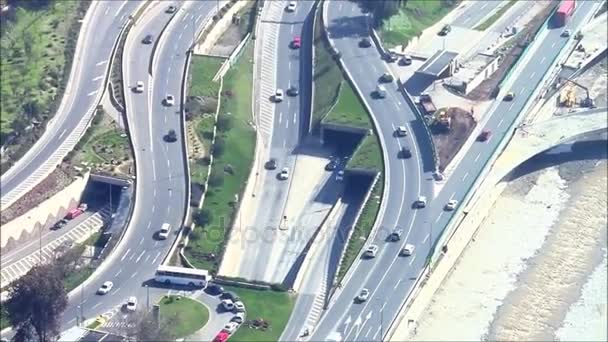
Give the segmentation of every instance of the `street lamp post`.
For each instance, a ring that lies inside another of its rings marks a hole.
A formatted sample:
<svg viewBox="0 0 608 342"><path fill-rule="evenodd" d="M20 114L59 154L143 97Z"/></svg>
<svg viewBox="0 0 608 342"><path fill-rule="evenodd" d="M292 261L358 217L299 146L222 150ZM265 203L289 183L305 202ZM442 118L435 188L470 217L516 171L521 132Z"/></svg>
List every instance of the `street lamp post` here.
<svg viewBox="0 0 608 342"><path fill-rule="evenodd" d="M149 311L149 286L147 285L145 285L146 291L146 296L147 294L146 301L147 307L147 311Z"/></svg>

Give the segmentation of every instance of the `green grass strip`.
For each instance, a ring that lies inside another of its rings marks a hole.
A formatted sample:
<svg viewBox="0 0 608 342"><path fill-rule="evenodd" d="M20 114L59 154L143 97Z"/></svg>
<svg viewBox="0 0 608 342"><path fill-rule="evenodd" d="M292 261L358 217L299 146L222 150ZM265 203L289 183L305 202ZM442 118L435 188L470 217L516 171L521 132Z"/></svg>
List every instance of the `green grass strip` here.
<svg viewBox="0 0 608 342"><path fill-rule="evenodd" d="M516 2L516 0L511 0L511 1L501 8L493 15L477 26L473 29L482 31L487 29L488 28L493 24L512 7Z"/></svg>

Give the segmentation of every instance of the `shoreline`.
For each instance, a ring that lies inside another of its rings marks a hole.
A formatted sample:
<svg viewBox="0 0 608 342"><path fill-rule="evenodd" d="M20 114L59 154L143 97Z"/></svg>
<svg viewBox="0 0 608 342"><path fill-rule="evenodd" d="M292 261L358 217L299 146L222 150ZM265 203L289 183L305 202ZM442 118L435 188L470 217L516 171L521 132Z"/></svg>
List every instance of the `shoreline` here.
<svg viewBox="0 0 608 342"><path fill-rule="evenodd" d="M605 317L606 307L596 300L581 297L591 288L605 296L606 286L589 285L592 277L601 279L606 270L599 267L605 262L606 234L606 155L604 142L600 144L577 144L560 146L520 166L492 209L419 320L413 340L529 340L533 339L556 340L562 333L571 335L590 319L579 312L598 311ZM573 160L581 155L580 146L585 150L583 160ZM579 313L571 314L576 305ZM568 270L567 278L561 270Z"/></svg>

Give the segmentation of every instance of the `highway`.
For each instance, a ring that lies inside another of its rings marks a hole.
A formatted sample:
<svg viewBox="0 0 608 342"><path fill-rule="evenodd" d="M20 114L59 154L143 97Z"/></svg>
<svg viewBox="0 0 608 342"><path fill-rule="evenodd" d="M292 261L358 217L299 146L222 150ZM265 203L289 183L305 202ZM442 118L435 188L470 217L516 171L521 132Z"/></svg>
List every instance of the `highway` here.
<svg viewBox="0 0 608 342"><path fill-rule="evenodd" d="M473 28L476 26L493 11L502 4L506 4L508 1L484 0L477 0L475 1L470 1L467 6L464 12L459 15L452 21L451 25L469 28Z"/></svg>
<svg viewBox="0 0 608 342"><path fill-rule="evenodd" d="M263 162L275 157L278 163L276 170L263 170L262 190L257 199L262 205L254 216L252 224L247 227L246 242L241 260L239 275L247 279L273 281L284 276L276 273L276 258L271 257L273 244L277 239L278 230L289 192L290 182L295 182L293 175L296 162L296 149L300 143L300 139L307 131L310 108L310 87L312 39L312 1L299 1L294 13L285 11L286 1L278 2L268 1L265 6L270 14L280 11L280 20L274 24L279 25L276 52L276 87L286 91L292 84L298 88L300 94L294 97L285 94L282 102L275 104L270 144L266 150L267 154L262 157ZM278 180L276 176L284 166L290 169L290 176L288 180ZM299 50L291 48L291 43L296 35L302 38L302 46ZM266 98L261 98L260 101L271 101ZM260 63L273 62L260 60ZM268 82L271 80L261 80L261 82Z"/></svg>
<svg viewBox="0 0 608 342"><path fill-rule="evenodd" d="M386 232L377 234L372 240L380 246L379 255L374 259L363 261L356 265L351 277L346 279L342 289L334 295L333 303L312 335L310 340L381 340L389 324L393 321L423 268L432 243L440 236L453 214L442 210L449 199L462 200L467 194L480 173L541 80L553 65L553 60L569 40L559 36L564 28L548 30L537 50L532 50L532 54L510 88L517 95L512 102L500 102L490 113L484 128L492 131L493 135L488 141L475 143L466 154L437 197L431 200L427 208L412 211L407 208L409 201L399 204L387 197L389 205L381 217L384 227L388 217L394 216L409 223L406 237L399 243L383 243ZM355 72L364 66L368 69L376 70L376 74L386 68L374 49L362 50L357 47L358 40L367 30L365 16L354 3L342 2L342 11L336 11L337 2L329 2L329 30L337 48L342 52L342 57L362 92L366 94L375 86L365 74ZM567 27L574 31L595 6L595 2L580 3ZM411 257L397 257L398 249L405 241L416 245L416 250ZM381 116L379 129L384 132L387 124L382 122L391 120L391 111L376 109L372 106L373 115ZM354 304L353 299L363 286L371 291L369 299L361 304ZM417 192L417 184L404 190L411 199ZM394 175L392 170L386 170L392 184ZM391 144L387 144L386 151L391 155ZM427 173L421 181L428 184ZM396 186L391 184L388 193ZM366 100L372 104L377 100ZM395 96L391 90L388 96Z"/></svg>
<svg viewBox="0 0 608 342"><path fill-rule="evenodd" d="M111 55L118 36L123 27L127 24L130 17L142 3L137 1L99 1L92 4L89 22L85 23L80 33L85 38L81 40L82 44L77 45L69 81L59 109L49 124L44 134L24 156L0 178L0 187L2 191L2 207L7 208L45 178L75 145L79 137L71 133L75 131L82 131L86 125L85 115L96 107L103 92Z"/></svg>
<svg viewBox="0 0 608 342"><path fill-rule="evenodd" d="M186 53L193 42L192 25L198 27L212 16L216 7L216 2L154 2L146 14L130 32L125 46L123 66L127 115L131 137L135 150L137 181L135 206L132 218L123 239L110 256L91 277L88 284L76 295L70 297L69 305L64 314L62 329L74 325L80 312L87 318L91 318L124 304L129 296L137 296L142 308L146 305L146 289L143 284L150 285L150 302L168 290L155 287L152 280L155 270L167 253L182 223L186 207L186 189L185 166L183 157L180 106L182 77L185 63ZM148 34L152 34L155 40L160 39L155 55L152 76L148 71L150 58L154 44L145 45L140 42ZM156 235L161 225L166 222L172 226L170 238L166 240L157 240ZM100 285L107 280L114 282L114 288L109 294L102 297L95 294ZM177 132L177 142L165 142L164 137L170 128ZM167 93L175 96L176 104L170 108L162 104ZM144 93L136 93L131 90L137 81L144 81ZM172 4L180 8L175 14L165 13L165 9ZM168 22L169 24L159 39L160 32Z"/></svg>

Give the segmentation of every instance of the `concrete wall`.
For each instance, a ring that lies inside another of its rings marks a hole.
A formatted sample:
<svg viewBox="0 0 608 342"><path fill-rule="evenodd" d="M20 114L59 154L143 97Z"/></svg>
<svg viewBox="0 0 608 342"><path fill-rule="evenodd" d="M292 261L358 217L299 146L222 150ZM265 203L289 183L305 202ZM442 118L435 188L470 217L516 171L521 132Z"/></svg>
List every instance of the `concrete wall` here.
<svg viewBox="0 0 608 342"><path fill-rule="evenodd" d="M498 68L499 63L501 58L497 57L491 62L487 65L468 82L464 83L464 90L465 94L470 93L474 89L483 81L489 78Z"/></svg>
<svg viewBox="0 0 608 342"><path fill-rule="evenodd" d="M63 217L68 211L78 206L82 194L88 182L89 176L87 172L83 177L78 179L61 191L19 217L1 226L0 247L7 249L18 240L22 238L27 238L30 234L35 233L42 229L52 226L58 219Z"/></svg>
<svg viewBox="0 0 608 342"><path fill-rule="evenodd" d="M224 7L231 5L231 6L220 20L216 22L214 26L212 27L203 41L203 42L195 47L194 52L197 55L202 55L207 54L220 38L232 23L232 19L233 15L237 14L241 9L250 4L253 3L253 0L241 0L234 3L230 2ZM213 19L208 23L213 25Z"/></svg>

